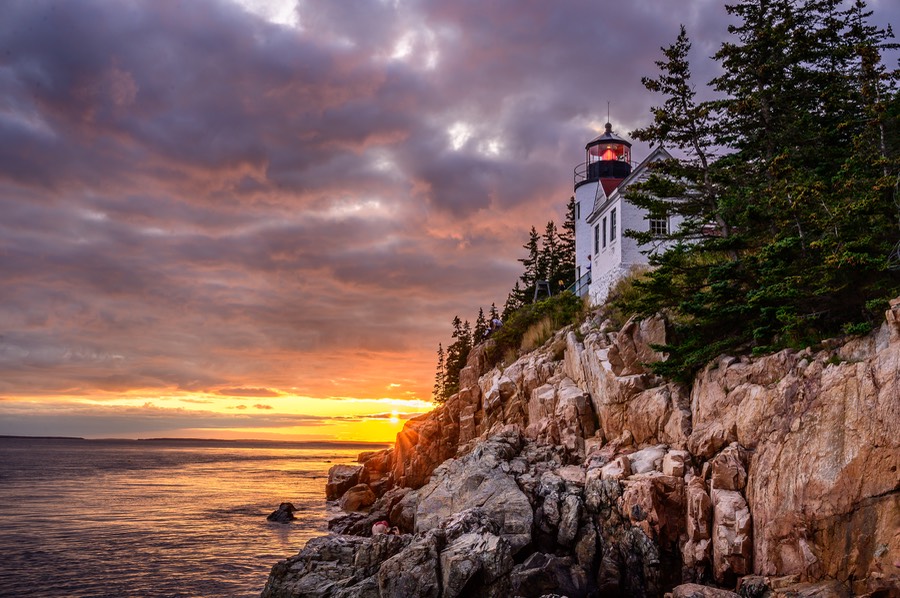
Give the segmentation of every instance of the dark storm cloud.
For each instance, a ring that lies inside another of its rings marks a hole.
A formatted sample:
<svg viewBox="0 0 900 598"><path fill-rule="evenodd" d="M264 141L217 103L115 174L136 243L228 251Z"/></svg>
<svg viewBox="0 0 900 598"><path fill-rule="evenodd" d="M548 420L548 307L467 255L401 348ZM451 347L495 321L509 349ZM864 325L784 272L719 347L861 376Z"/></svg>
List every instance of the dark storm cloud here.
<svg viewBox="0 0 900 598"><path fill-rule="evenodd" d="M517 276L528 228L562 218L574 167L608 115L620 135L647 122L649 107L660 102L639 85L684 22L694 41L693 69L699 89L717 72L709 57L725 36L727 17L721 1L703 0L674 4L670 0L448 1L303 0L295 9L300 28L273 24L225 0L107 2L103 1L10 0L0 7L0 392L8 396L111 393L134 389L173 389L252 397L304 392L311 396L389 396L388 385L402 381L403 391L427 398L436 344L445 341L453 314L473 320L479 306L501 305ZM878 21L898 20L897 3L875 2ZM261 417L262 404L242 416Z"/></svg>

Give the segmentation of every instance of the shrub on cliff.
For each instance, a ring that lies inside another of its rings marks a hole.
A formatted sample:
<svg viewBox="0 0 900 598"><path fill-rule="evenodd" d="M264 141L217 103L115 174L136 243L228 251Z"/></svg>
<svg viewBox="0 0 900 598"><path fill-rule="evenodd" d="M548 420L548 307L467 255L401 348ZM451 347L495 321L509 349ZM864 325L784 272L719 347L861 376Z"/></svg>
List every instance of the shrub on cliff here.
<svg viewBox="0 0 900 598"><path fill-rule="evenodd" d="M540 336L546 340L554 332L566 326L580 322L586 312L584 301L570 292L566 291L543 300L524 306L512 313L504 323L490 338L495 342L486 350L486 356L490 364L497 364L507 355L518 355L523 348L523 341L527 334L531 337L526 351L534 347Z"/></svg>

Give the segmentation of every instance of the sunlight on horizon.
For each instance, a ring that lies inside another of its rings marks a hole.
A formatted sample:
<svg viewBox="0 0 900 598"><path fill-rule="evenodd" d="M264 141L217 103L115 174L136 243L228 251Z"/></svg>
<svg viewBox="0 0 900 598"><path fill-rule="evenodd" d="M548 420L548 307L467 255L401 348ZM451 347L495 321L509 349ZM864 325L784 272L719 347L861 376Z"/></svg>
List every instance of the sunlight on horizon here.
<svg viewBox="0 0 900 598"><path fill-rule="evenodd" d="M239 440L346 441L392 443L408 419L429 411L436 405L419 399L337 397L319 398L290 395L268 396L223 396L210 393L159 393L136 392L130 396L93 397L73 396L4 398L0 405L0 412L9 425L0 429L0 435L35 435L130 439L162 437ZM18 430L14 422L26 416L44 420L42 425L34 429ZM79 426L79 422L86 419L103 420L102 426ZM62 420L66 422L68 433L60 432Z"/></svg>

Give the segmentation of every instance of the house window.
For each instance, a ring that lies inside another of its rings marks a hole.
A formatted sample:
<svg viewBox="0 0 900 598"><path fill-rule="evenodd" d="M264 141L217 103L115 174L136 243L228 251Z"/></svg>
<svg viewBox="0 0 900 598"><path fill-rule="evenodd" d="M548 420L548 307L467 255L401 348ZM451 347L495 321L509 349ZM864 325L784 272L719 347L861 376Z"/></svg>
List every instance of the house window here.
<svg viewBox="0 0 900 598"><path fill-rule="evenodd" d="M617 209L613 208L611 211L610 222L610 242L616 241L617 227L616 219L617 215Z"/></svg>
<svg viewBox="0 0 900 598"><path fill-rule="evenodd" d="M580 220L580 202L577 202L575 206L575 219L576 221Z"/></svg>
<svg viewBox="0 0 900 598"><path fill-rule="evenodd" d="M649 218L649 230L652 235L658 237L663 236L668 234L668 225L667 218Z"/></svg>
<svg viewBox="0 0 900 598"><path fill-rule="evenodd" d="M607 245L607 219L605 216L602 220L602 246L605 248Z"/></svg>
<svg viewBox="0 0 900 598"><path fill-rule="evenodd" d="M600 252L599 251L599 225L596 225L594 229L594 253Z"/></svg>

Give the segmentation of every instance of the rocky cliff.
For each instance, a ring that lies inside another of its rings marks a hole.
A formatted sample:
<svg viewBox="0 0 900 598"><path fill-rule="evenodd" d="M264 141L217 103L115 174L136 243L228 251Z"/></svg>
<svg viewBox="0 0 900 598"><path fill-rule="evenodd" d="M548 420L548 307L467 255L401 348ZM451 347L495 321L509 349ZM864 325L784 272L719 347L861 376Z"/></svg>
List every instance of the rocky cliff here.
<svg viewBox="0 0 900 598"><path fill-rule="evenodd" d="M598 314L575 330L563 330L540 349L501 369L488 366L483 347L475 349L460 377L460 391L439 408L406 424L393 449L361 455L359 465L332 468L327 493L349 513L331 523L334 534L311 541L299 554L275 565L262 595L266 597L308 596L437 597L474 596L705 596L898 596L900 587L900 299L879 328L868 336L798 352L789 350L758 358L723 356L701 371L689 389L654 376L642 365L661 358L650 346L665 342L667 331L663 320L631 321L617 332ZM371 535L373 522L385 519L403 533Z"/></svg>

